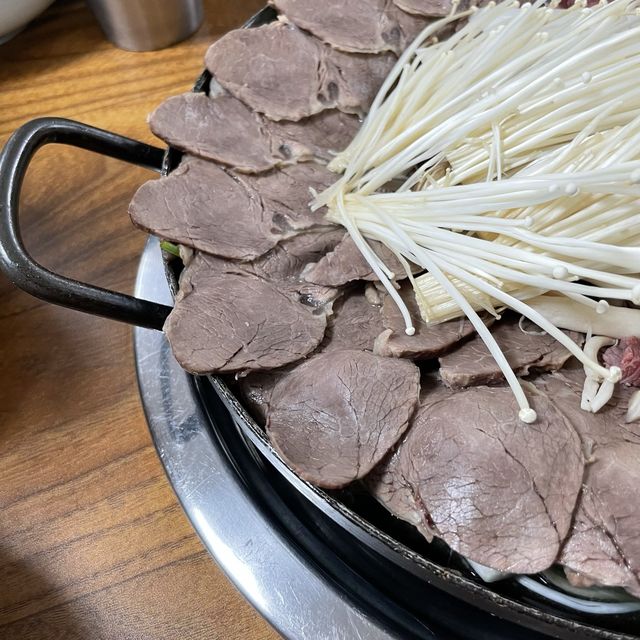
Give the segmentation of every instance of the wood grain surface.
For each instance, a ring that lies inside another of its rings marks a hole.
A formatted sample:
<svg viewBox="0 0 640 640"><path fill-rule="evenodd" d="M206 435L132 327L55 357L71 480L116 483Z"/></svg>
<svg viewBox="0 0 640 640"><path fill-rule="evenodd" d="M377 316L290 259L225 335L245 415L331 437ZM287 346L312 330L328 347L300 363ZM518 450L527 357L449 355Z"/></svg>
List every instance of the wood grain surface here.
<svg viewBox="0 0 640 640"><path fill-rule="evenodd" d="M205 639L274 638L278 636L246 603L209 558L178 505L151 444L136 388L130 327L48 305L17 291L0 275L0 562L0 639ZM0 145L23 122L41 115L66 116L152 143L145 116L165 97L188 89L200 71L206 45L262 7L263 0L208 0L204 26L188 41L158 52L132 53L116 49L105 39L82 1L58 2L10 43L0 46ZM103 286L130 293L145 235L133 229L126 213L128 201L139 184L150 177L148 172L85 152L50 145L37 154L24 185L22 204L24 238L35 257L50 269Z"/></svg>

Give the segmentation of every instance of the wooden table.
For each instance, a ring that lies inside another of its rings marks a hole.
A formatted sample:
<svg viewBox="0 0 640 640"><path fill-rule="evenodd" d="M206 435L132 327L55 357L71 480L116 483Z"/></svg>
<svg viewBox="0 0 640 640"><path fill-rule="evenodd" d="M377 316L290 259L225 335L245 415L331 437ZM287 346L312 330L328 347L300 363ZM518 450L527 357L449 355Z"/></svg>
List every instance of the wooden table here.
<svg viewBox="0 0 640 640"><path fill-rule="evenodd" d="M176 501L152 445L139 400L134 372L131 327L45 304L18 291L0 276L0 535L0 633L1 639L194 639L275 638L277 634L247 604L209 558ZM190 40L160 52L132 53L116 49L106 41L82 1L59 2L11 42L0 47L0 144L24 121L42 115L66 116L152 143L145 116L166 97L188 89L199 72L207 45L259 9L265 0L206 0L206 22ZM23 228L28 247L43 264L63 274L130 293L145 235L132 228L125 210L137 186L152 176L148 172L82 151L50 146L38 153L24 186Z"/></svg>

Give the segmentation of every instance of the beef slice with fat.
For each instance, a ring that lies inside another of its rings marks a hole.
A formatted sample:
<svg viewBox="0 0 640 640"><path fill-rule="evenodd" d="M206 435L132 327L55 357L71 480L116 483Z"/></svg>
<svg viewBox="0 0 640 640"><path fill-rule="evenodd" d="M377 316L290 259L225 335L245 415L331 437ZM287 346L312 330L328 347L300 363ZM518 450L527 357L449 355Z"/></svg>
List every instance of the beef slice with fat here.
<svg viewBox="0 0 640 640"><path fill-rule="evenodd" d="M393 54L368 55L364 54L349 54L335 50L289 23L277 21L254 29L238 29L228 33L210 47L205 56L206 65L219 84L254 110L274 120L298 120L331 108L337 108L348 113L364 114L395 61Z"/></svg>
<svg viewBox="0 0 640 640"><path fill-rule="evenodd" d="M411 15L401 10L389 0L328 0L319 11L317 0L270 0L272 4L293 23L334 47L343 51L365 53L377 53L385 51L391 51L399 55L413 40L427 24L423 16Z"/></svg>
<svg viewBox="0 0 640 640"><path fill-rule="evenodd" d="M234 263L197 252L182 273L175 305L165 324L165 331L177 360L187 370L193 373L230 373L273 369L299 360L317 348L324 336L326 325L326 313L305 305L294 297L282 291L277 284L256 276Z"/></svg>
<svg viewBox="0 0 640 640"><path fill-rule="evenodd" d="M201 93L188 92L165 100L150 116L149 122L152 132L172 146L199 157L216 161L229 166L240 172L255 173L266 171L275 167L315 159L327 163L334 153L341 151L349 144L359 127L358 117L331 109L300 121L275 123L248 108L244 103L226 92L211 97Z"/></svg>
<svg viewBox="0 0 640 640"><path fill-rule="evenodd" d="M129 207L130 216L135 225L162 238L215 255L240 260L251 260L261 255L298 230L326 224L322 211L311 213L308 204L310 199L309 186L323 188L333 182L333 176L324 168L314 164L295 165L256 176L239 176L223 169L214 163L187 156L175 171L165 177L147 182L138 189Z"/></svg>
<svg viewBox="0 0 640 640"><path fill-rule="evenodd" d="M535 395L531 402L538 415L537 422L527 425L518 420L518 408L509 388L475 387L456 393L433 405L423 405L414 418L408 435L400 450L403 474L412 487L415 500L425 511L425 516L439 536L465 557L499 571L518 573L534 573L548 568L556 559L568 531L583 477L584 462L579 437L569 422L546 397Z"/></svg>
<svg viewBox="0 0 640 640"><path fill-rule="evenodd" d="M571 355L556 339L546 333L541 335L522 331L516 319L512 315L492 325L491 332L514 372L523 377L533 371L554 371L560 369ZM477 385L501 383L505 380L502 372L484 342L479 336L475 336L455 350L440 358L440 374L444 383L451 388L456 389ZM573 333L569 337L582 343L581 335Z"/></svg>
<svg viewBox="0 0 640 640"><path fill-rule="evenodd" d="M383 324L386 330L381 333L376 342L374 352L380 355L396 357L404 357L418 360L435 358L455 348L460 342L469 339L475 332L471 323L465 318L455 319L437 324L429 325L422 320L417 302L411 284L404 282L399 292L409 311L415 328L415 334L409 337L405 332L405 324L399 309L391 297L386 295L382 307Z"/></svg>
<svg viewBox="0 0 640 640"><path fill-rule="evenodd" d="M418 401L419 389L419 370L411 362L379 357L367 352L354 350L336 350L313 357L280 380L273 390L266 426L267 432L273 445L300 476L317 485L328 488L340 488L367 474L386 454L405 431Z"/></svg>

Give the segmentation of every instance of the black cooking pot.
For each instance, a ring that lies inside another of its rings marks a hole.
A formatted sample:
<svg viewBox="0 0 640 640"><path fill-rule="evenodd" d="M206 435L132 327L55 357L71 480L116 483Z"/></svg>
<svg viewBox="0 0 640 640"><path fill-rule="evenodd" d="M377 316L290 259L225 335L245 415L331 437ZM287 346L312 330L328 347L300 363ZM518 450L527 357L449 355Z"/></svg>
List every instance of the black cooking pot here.
<svg viewBox="0 0 640 640"><path fill-rule="evenodd" d="M202 393L214 392L239 430L287 484L293 486L302 504L311 503L324 517L315 525L328 539L346 531L347 553L362 575L372 572L389 572L389 589L402 591L404 604L419 618L421 605L421 585L429 585L507 621L508 637L521 637L594 638L613 640L632 640L640 626L640 616L635 613L603 616L577 612L534 594L514 581L507 580L491 585L485 584L460 557L438 542L428 544L408 525L392 517L364 492L352 488L341 492L325 492L300 479L272 448L263 431L250 417L220 377L202 377L197 384L207 386ZM100 288L55 274L38 264L25 249L19 227L19 197L24 176L33 155L42 146L49 143L68 144L142 166L166 175L178 164L181 154L174 149L161 149L77 122L59 118L41 118L27 123L11 136L0 156L0 268L13 283L24 291L47 301L89 313L147 328L161 330L171 307ZM265 9L248 22L246 27L257 26L275 19L272 9ZM208 91L211 78L206 71L194 86L195 91ZM176 290L175 264L166 255L168 276L172 290ZM534 631L532 635L515 627L512 622ZM420 625L410 635L420 638Z"/></svg>

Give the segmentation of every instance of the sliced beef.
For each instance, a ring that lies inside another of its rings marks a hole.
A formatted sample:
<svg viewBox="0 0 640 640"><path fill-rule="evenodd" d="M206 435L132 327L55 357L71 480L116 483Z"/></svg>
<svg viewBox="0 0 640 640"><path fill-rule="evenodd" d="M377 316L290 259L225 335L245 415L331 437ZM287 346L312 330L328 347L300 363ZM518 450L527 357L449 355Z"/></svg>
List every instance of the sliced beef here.
<svg viewBox="0 0 640 640"><path fill-rule="evenodd" d="M310 284L303 281L302 275L307 266L332 249L340 241L342 234L341 229L336 227L316 227L305 231L301 231L290 238L282 241L271 250L251 263L247 264L245 268L255 275L275 283L281 290L297 298L302 303L313 308L323 308L334 300L341 293L338 288Z"/></svg>
<svg viewBox="0 0 640 640"><path fill-rule="evenodd" d="M205 58L206 66L223 87L254 110L274 120L299 120L329 108L337 108L348 113L364 114L395 61L393 54L373 55L344 53L331 48L291 24L279 21L253 29L240 29L229 32L209 48Z"/></svg>
<svg viewBox="0 0 640 640"><path fill-rule="evenodd" d="M417 505L413 489L409 481L406 477L402 465L402 450L405 445L406 440L412 437L411 427L404 435L391 453L367 475L364 481L371 494L391 513L397 517L415 526L425 537L430 542L435 532L424 508ZM423 376L421 380L420 403L413 422L424 411L428 411L437 403L448 398L452 392L429 376Z"/></svg>
<svg viewBox="0 0 640 640"><path fill-rule="evenodd" d="M352 290L341 297L332 305L332 313L329 317L324 340L318 349L314 354L346 349L372 350L374 341L380 328L380 309L368 302L361 290ZM240 393L249 411L260 424L264 424L272 391L279 380L297 366L293 365L272 371L250 373L238 381Z"/></svg>
<svg viewBox="0 0 640 640"><path fill-rule="evenodd" d="M320 11L316 0L271 0L272 4L293 23L334 47L344 51L364 53L376 53L384 51L392 51L399 55L427 24L424 17L411 15L401 10L389 0L330 0L324 3Z"/></svg>
<svg viewBox="0 0 640 640"><path fill-rule="evenodd" d="M137 191L129 207L130 216L135 225L162 238L210 253L245 260L255 258L274 246L284 236L283 230L276 228L273 218L265 208L257 192L214 164L194 159L188 159L168 176L144 183Z"/></svg>
<svg viewBox="0 0 640 640"><path fill-rule="evenodd" d="M451 12L452 6L451 0L393 0L394 4L403 10L409 13L425 16L441 17L447 15Z"/></svg>
<svg viewBox="0 0 640 640"><path fill-rule="evenodd" d="M378 279L348 233L346 233L343 240L332 252L328 253L306 272L305 279L310 282L330 286L340 286L356 280L365 280L372 281ZM406 277L405 270L396 257L384 244L374 241L369 241L371 247L376 254L393 273L399 279Z"/></svg>
<svg viewBox="0 0 640 640"><path fill-rule="evenodd" d="M579 409L584 373L581 366L572 365L557 373L543 375L527 386L527 392L540 416L542 400L546 405L545 415L569 434L574 430L580 438L584 456L588 460L571 530L566 531L566 517L557 537L566 539L559 558L572 582L626 587L632 594L639 596L640 558L636 532L640 526L636 486L640 479L640 426L624 424L625 409L631 390L619 387L613 402L596 415ZM452 416L463 416L468 429L483 431L495 436L467 407L465 392L454 392L442 388L428 392L423 380L420 406L409 429L394 452L367 477L366 481L374 496L394 514L418 527L425 536L439 535L438 512L432 513L424 494L416 494L411 478L422 474L411 474L412 466L433 470L435 476L423 479L440 500L441 515L447 522L447 508L451 509L453 523L478 516L476 509L494 518L495 509L485 507L488 502L505 507L518 501L497 496L495 487L519 487L513 478L504 481L504 473L509 474L509 459L504 459L503 453L514 454L513 462L523 462L528 471L531 467L526 456L501 435L503 454L491 452L491 442L477 441L475 445L464 446L463 451L477 450L478 456L462 456L460 445L472 439L465 434L461 436L451 428L433 442L433 436L427 442L437 456L449 461L456 476L447 486L436 471L442 467L431 459L431 467L414 449L406 453L412 442L420 440L419 428L447 415L445 404L439 412L435 405L445 400L450 408L449 423L456 423ZM575 439L572 435L564 446L554 450L552 445L526 439L523 445L547 454L553 479L540 494L549 503L548 487L563 487L567 477L558 477L558 466L568 450L570 495L575 496ZM501 522L496 523L493 539L489 528L483 532L501 550L503 533L516 529ZM477 406L495 414L503 401L488 397L480 397ZM496 485L487 494L487 500L477 507L474 491L484 489L492 476ZM499 392L509 398L508 389L488 389L481 387L475 391ZM461 532L446 522L454 541ZM487 469L501 470L493 476L483 473ZM505 561L495 569L505 570L509 562ZM556 413L560 411L567 421L563 424ZM461 547L466 555L475 560L466 547ZM465 458L469 460L460 471L459 465ZM545 438L556 437L546 429Z"/></svg>
<svg viewBox="0 0 640 640"><path fill-rule="evenodd" d="M544 393L568 419L581 437L585 454L589 460L598 447L626 442L640 445L640 423L625 423L626 410L632 391L627 387L617 385L612 400L595 414L581 409L580 404L585 375L583 366L572 360L566 367L557 373L540 376L534 380L535 387L529 387L530 392Z"/></svg>
<svg viewBox="0 0 640 640"><path fill-rule="evenodd" d="M372 305L366 298L362 287L361 287L337 301L333 308L333 314L329 319L325 339L321 347L323 351L342 349L356 349L372 351L375 340L382 328L382 324L380 307Z"/></svg>
<svg viewBox="0 0 640 640"><path fill-rule="evenodd" d="M212 255L208 261L209 268L222 273L228 271L256 276L277 286L279 290L306 306L311 307L316 311L328 314L332 313L332 303L342 293L342 289L309 284L302 279L302 275L307 265L328 251L338 243L343 232L336 227L315 227L301 231L280 242L265 254L250 262L240 262L219 258L214 260Z"/></svg>
<svg viewBox="0 0 640 640"><path fill-rule="evenodd" d="M199 93L188 92L165 100L149 117L150 127L153 133L172 146L196 156L221 162L242 171L264 171L282 163L285 159L272 156L269 136L260 117L240 101L228 94L212 97Z"/></svg>
<svg viewBox="0 0 640 640"><path fill-rule="evenodd" d="M414 499L423 510L434 531L455 550L472 560L499 571L518 573L534 573L549 567L556 559L569 528L582 480L584 464L579 437L569 422L545 396L537 395L531 399L539 420L528 426L518 419L516 405L510 388L475 387L454 394L434 404L423 404L412 421L411 429L401 448L401 468L414 493Z"/></svg>
<svg viewBox="0 0 640 640"><path fill-rule="evenodd" d="M265 424L270 401L273 390L278 381L288 374L295 365L291 365L277 370L252 372L238 380L238 388L243 405L259 425L264 426Z"/></svg>
<svg viewBox="0 0 640 640"><path fill-rule="evenodd" d="M176 170L166 177L147 182L138 189L129 207L129 212L134 224L162 238L215 255L241 260L251 260L263 254L284 238L291 236L295 231L325 223L322 211L311 213L308 204L310 198L309 185L321 190L333 181L334 176L324 168L314 164L295 165L256 176L237 176L213 163L187 156Z"/></svg>
<svg viewBox="0 0 640 640"><path fill-rule="evenodd" d="M387 455L384 460L367 475L364 481L371 494L394 516L411 524L418 529L430 543L434 535L424 511L416 505L412 488L402 472L401 459L402 441L400 446Z"/></svg>
<svg viewBox="0 0 640 640"><path fill-rule="evenodd" d="M618 340L618 344L610 347L606 350L603 356L604 362L609 366L617 366L621 368L622 372L622 378L621 383L631 386L640 387L640 339L636 336L632 336Z"/></svg>
<svg viewBox="0 0 640 640"><path fill-rule="evenodd" d="M273 283L283 292L317 312L328 314L327 336L335 325L336 309L332 304L340 293L338 289L307 284L301 280L301 274L308 263L313 262L320 256L337 244L342 236L342 230L335 228L316 228L298 234L280 244L263 256L253 262L236 266L246 272ZM247 408L256 421L264 425L268 403L273 388L279 379L296 366L290 365L271 371L258 371L249 373L238 380L238 388ZM326 335L321 345L326 346L330 340Z"/></svg>
<svg viewBox="0 0 640 640"><path fill-rule="evenodd" d="M347 113L354 113L361 117L365 115L384 81L396 63L396 57L390 53L384 53L373 55L367 54L345 53L331 49L328 57L335 66L339 80L337 93L332 86L328 86L329 98L332 102L335 98L335 107Z"/></svg>
<svg viewBox="0 0 640 640"><path fill-rule="evenodd" d="M321 256L334 247L342 240L342 229L338 227L324 227L318 226L298 233L290 238L282 241L271 250L251 263L252 272L264 278L284 283L294 281L300 286L308 284L303 280L302 276L308 264L313 264Z"/></svg>
<svg viewBox="0 0 640 640"><path fill-rule="evenodd" d="M173 146L196 156L216 161L230 166L240 172L253 173L266 171L275 167L313 159L328 161L332 158L332 152L339 152L347 146L357 131L359 124L358 117L333 110L329 110L297 122L274 123L253 111L236 98L226 93L210 97L202 93L189 92L170 98L161 104L150 116L150 126L154 134Z"/></svg>
<svg viewBox="0 0 640 640"><path fill-rule="evenodd" d="M265 119L265 125L269 127L271 134L272 153L281 155L288 159L312 157L323 162L330 162L336 154L344 150L352 141L361 125L360 119L355 115L342 112L336 109L328 109L307 118L297 121L289 121L283 120L276 122Z"/></svg>
<svg viewBox="0 0 640 640"><path fill-rule="evenodd" d="M309 205L312 198L311 189L319 192L325 189L335 181L336 176L324 167L315 163L302 163L284 167L269 172L253 175L242 176L241 180L252 187L259 195L266 209L273 213L273 221L277 227L290 230L307 229L317 224L330 225L324 218L326 211L324 207L316 212L311 211Z"/></svg>
<svg viewBox="0 0 640 640"><path fill-rule="evenodd" d="M274 446L300 476L319 486L330 488L342 487L367 474L379 462L405 431L418 401L419 389L419 370L411 362L379 357L367 352L352 350L335 350L312 358L281 379L274 388L266 424L267 432Z"/></svg>
<svg viewBox="0 0 640 640"><path fill-rule="evenodd" d="M516 319L510 316L492 326L491 332L500 347L512 369L519 375L524 376L533 371L554 371L560 369L571 354L552 337L545 333L541 335L522 331ZM444 383L453 389L457 389L475 385L500 383L505 380L502 372L484 342L478 335L457 349L440 358L440 374ZM572 339L582 340L577 334L571 334Z"/></svg>
<svg viewBox="0 0 640 640"><path fill-rule="evenodd" d="M422 321L419 308L410 283L404 283L399 292L411 315L416 330L414 336L408 336L405 332L405 325L400 312L390 296L385 297L382 308L383 322L386 331L382 332L377 340L374 352L380 355L398 357L406 357L418 360L436 358L456 347L462 341L471 337L475 331L469 321L465 317L433 325L428 325Z"/></svg>
<svg viewBox="0 0 640 640"><path fill-rule="evenodd" d="M167 320L164 328L178 362L188 371L199 374L212 372L224 373L271 369L297 361L317 348L323 338L326 325L326 313L305 305L281 290L278 285L255 275L233 263L198 253L191 260L180 278L180 287L174 308Z"/></svg>
<svg viewBox="0 0 640 640"><path fill-rule="evenodd" d="M573 525L559 560L568 570L567 574L572 582L582 584L596 584L625 587L634 595L639 596L640 547L637 542L640 522L637 486L640 481L640 424L625 424L626 407L632 392L630 388L618 384L613 400L595 414L580 409L580 400L585 375L582 366L572 365L555 374L543 375L535 380L535 390L545 395L569 420L581 438L584 453L588 461L581 494Z"/></svg>
<svg viewBox="0 0 640 640"><path fill-rule="evenodd" d="M593 462L587 467L584 486L570 537L562 551L560 561L572 574L573 581L611 586L622 586L635 596L640 598L640 491L640 444L618 443L598 448Z"/></svg>

